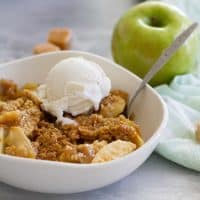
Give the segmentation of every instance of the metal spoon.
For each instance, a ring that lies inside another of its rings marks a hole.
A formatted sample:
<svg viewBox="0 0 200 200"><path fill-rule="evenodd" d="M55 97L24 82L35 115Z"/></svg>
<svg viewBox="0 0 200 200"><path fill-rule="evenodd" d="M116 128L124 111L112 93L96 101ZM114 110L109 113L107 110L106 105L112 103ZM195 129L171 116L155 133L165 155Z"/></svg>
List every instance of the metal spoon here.
<svg viewBox="0 0 200 200"><path fill-rule="evenodd" d="M138 87L135 92L132 96L128 104L126 113L128 118L130 118L131 119L133 115L132 107L133 103L138 95L141 91L152 78L167 62L175 53L184 43L197 27L198 25L198 23L196 22L192 24L185 30L179 35L176 38L170 46L163 51L161 55L151 68L147 73Z"/></svg>

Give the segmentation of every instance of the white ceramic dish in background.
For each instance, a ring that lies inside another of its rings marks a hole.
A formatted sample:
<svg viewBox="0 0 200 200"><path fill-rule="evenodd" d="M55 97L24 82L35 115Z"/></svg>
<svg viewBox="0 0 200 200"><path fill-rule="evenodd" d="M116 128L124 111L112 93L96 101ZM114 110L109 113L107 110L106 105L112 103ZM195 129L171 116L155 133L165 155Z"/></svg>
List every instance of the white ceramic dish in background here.
<svg viewBox="0 0 200 200"><path fill-rule="evenodd" d="M33 191L49 193L70 193L86 191L102 187L115 182L128 175L141 165L150 155L155 148L159 141L160 134L166 124L167 118L167 111L165 105L159 95L152 88L148 86L141 93L135 102L134 109L136 120L141 127L143 136L145 140L145 144L140 148L134 152L120 159L105 163L99 164L75 164L28 159L4 155L0 155L0 181L4 182L13 186ZM29 57L0 65L0 78L5 78L14 80L19 84L21 84L32 81L42 83L45 78L47 73L56 63L65 58L77 56L81 56L100 64L100 65L112 81L112 87L124 90L131 94L141 81L138 77L116 64L102 57L88 53L76 51L64 51Z"/></svg>

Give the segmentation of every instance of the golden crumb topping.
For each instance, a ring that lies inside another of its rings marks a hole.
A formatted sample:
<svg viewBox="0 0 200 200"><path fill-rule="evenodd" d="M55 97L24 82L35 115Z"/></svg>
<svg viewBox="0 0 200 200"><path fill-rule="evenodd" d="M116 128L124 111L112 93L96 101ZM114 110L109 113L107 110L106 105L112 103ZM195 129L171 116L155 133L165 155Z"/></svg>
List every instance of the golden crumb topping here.
<svg viewBox="0 0 200 200"><path fill-rule="evenodd" d="M35 92L38 86L36 83L29 83L20 88L12 81L6 80L0 80L0 138L0 153L3 153L15 156L25 157L39 159L65 162L80 163L90 163L105 162L111 160L116 159L129 153L144 144L139 127L135 122L130 120L123 115L128 100L128 96L126 92L119 90L112 90L109 95L102 100L99 111L84 115L80 115L73 119L78 123L76 124L68 124L64 125L56 123L56 118L42 110L40 106L41 103Z"/></svg>

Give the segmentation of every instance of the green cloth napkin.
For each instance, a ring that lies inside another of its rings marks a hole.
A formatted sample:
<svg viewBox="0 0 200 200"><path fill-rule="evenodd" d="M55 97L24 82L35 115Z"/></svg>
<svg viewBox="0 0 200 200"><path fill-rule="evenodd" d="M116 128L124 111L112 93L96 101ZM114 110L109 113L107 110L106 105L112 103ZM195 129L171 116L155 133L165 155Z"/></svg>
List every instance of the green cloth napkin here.
<svg viewBox="0 0 200 200"><path fill-rule="evenodd" d="M200 76L196 75L189 74L187 75L177 76L171 83L169 86L165 85L162 85L156 88L155 88L160 94L163 98L167 105L169 113L169 118L166 130L164 132L161 141L157 147L156 151L161 155L170 160L176 163L195 170L200 171L200 144L196 142L195 135L195 131L197 122L200 121Z"/></svg>
<svg viewBox="0 0 200 200"><path fill-rule="evenodd" d="M200 144L197 143L195 139L195 132L196 124L200 119L200 75L196 75L188 74L189 75L178 76L172 81L170 85L163 85L156 88L156 89L161 95L164 99L167 105L169 113L169 118L166 130L161 141L156 150L159 154L172 161L176 163L195 170L200 171ZM164 2L172 4L178 7L182 10L194 21L200 22L200 5L199 0L157 0ZM199 53L197 66L200 66L200 51ZM200 74L200 67L196 67L198 72L195 72ZM199 36L200 39L200 33Z"/></svg>

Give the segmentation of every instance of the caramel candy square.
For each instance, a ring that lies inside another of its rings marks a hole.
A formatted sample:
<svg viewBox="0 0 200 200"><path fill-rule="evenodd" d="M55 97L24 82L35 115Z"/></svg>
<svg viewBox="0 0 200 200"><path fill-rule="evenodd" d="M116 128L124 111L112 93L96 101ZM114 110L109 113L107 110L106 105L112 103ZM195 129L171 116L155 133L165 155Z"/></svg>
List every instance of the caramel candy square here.
<svg viewBox="0 0 200 200"><path fill-rule="evenodd" d="M48 42L49 42L57 46L58 46L63 50L69 49L70 45L71 37L71 30L67 28L55 28L51 30L50 31L48 35Z"/></svg>
<svg viewBox="0 0 200 200"><path fill-rule="evenodd" d="M36 45L33 49L33 53L36 54L46 53L54 51L59 51L60 49L59 47L53 44L49 43L44 43Z"/></svg>

